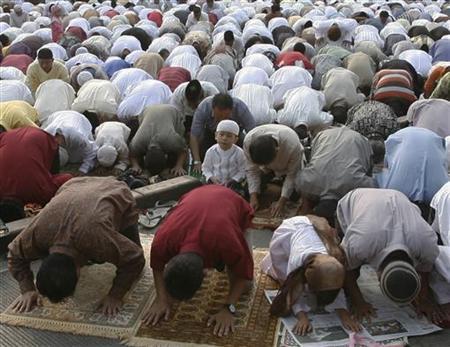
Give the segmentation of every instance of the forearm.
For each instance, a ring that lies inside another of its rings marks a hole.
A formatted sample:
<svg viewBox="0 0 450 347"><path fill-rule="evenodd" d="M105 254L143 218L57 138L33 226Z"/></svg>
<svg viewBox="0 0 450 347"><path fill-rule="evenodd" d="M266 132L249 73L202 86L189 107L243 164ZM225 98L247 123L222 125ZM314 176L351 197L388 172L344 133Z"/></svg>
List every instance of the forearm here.
<svg viewBox="0 0 450 347"><path fill-rule="evenodd" d="M112 286L110 290L109 295L118 299L120 299L126 294L133 284L139 277L145 265L145 259L142 253L141 254L123 266L117 269L116 274Z"/></svg>
<svg viewBox="0 0 450 347"><path fill-rule="evenodd" d="M187 150L183 150L178 156L176 164L176 167L181 168L183 168L186 161L187 155Z"/></svg>
<svg viewBox="0 0 450 347"><path fill-rule="evenodd" d="M139 161L137 157L133 155L130 155L130 161L131 167L136 168L140 168Z"/></svg>
<svg viewBox="0 0 450 347"><path fill-rule="evenodd" d="M432 295L430 295L429 278L429 272L419 272L419 274L421 282L421 287L418 295L418 299L432 299Z"/></svg>
<svg viewBox="0 0 450 347"><path fill-rule="evenodd" d="M249 193L252 194L258 194L260 193L261 179L261 174L259 168L256 167L252 165L252 167L248 168L246 172L246 174L248 185Z"/></svg>
<svg viewBox="0 0 450 347"><path fill-rule="evenodd" d="M357 280L359 276L359 269L348 271L347 272L345 278L344 285L344 289L346 293L350 298L352 304L356 303L365 302L364 298L357 283Z"/></svg>
<svg viewBox="0 0 450 347"><path fill-rule="evenodd" d="M227 299L227 304L231 304L235 305L238 301L241 296L246 290L248 286L249 281L243 278L241 278L233 276L234 277L232 281L230 283L230 288Z"/></svg>
<svg viewBox="0 0 450 347"><path fill-rule="evenodd" d="M33 279L34 279L32 271L30 269L29 263L21 259L16 259L8 257L8 268L14 279L19 283L19 287L22 294L26 292L36 290Z"/></svg>
<svg viewBox="0 0 450 347"><path fill-rule="evenodd" d="M168 297L167 292L165 288L163 276L163 271L153 270L153 274L155 285L157 297L159 300L166 301L168 300Z"/></svg>
<svg viewBox="0 0 450 347"><path fill-rule="evenodd" d="M192 154L194 161L200 161L200 157L199 142L198 137L195 136L191 134L190 137L190 146Z"/></svg>

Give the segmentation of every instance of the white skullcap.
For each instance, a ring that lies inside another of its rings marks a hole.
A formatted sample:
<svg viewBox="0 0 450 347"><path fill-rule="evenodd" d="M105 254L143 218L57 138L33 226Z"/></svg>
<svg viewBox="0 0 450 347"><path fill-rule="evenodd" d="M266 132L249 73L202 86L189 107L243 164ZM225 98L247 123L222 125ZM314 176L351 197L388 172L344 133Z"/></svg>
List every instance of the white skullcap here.
<svg viewBox="0 0 450 347"><path fill-rule="evenodd" d="M117 158L118 154L116 148L111 145L103 145L98 149L97 154L97 159L101 166L105 167L109 167L113 166Z"/></svg>
<svg viewBox="0 0 450 347"><path fill-rule="evenodd" d="M67 150L64 147L60 146L59 147L59 159L60 167L63 167L68 163L69 157Z"/></svg>
<svg viewBox="0 0 450 347"><path fill-rule="evenodd" d="M85 53L89 53L88 49L85 47L80 47L75 51L75 55L83 54Z"/></svg>
<svg viewBox="0 0 450 347"><path fill-rule="evenodd" d="M235 121L229 120L222 120L218 125L216 131L219 132L219 131L232 133L233 134L237 136L239 136L239 126Z"/></svg>
<svg viewBox="0 0 450 347"><path fill-rule="evenodd" d="M82 85L90 80L92 80L94 77L90 72L86 71L82 71L78 74L77 78L77 82L81 88Z"/></svg>

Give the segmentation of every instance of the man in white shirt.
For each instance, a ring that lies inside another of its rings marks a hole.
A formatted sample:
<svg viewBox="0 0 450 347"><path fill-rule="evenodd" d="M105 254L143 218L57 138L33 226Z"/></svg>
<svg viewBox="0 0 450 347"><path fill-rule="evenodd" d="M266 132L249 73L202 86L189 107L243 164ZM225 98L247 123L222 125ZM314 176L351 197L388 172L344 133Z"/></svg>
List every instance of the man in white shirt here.
<svg viewBox="0 0 450 347"><path fill-rule="evenodd" d="M172 95L170 99L170 104L176 107L181 113L185 117L192 117L199 104L203 100L207 97L212 96L219 93L219 90L210 82L204 81L192 80L189 82L185 82L179 85L175 90Z"/></svg>
<svg viewBox="0 0 450 347"><path fill-rule="evenodd" d="M104 122L95 129L95 141L98 148L97 157L99 164L105 167L110 167L114 166L115 171L125 171L129 164L129 152L127 144L131 129L122 123L113 121L108 122Z"/></svg>
<svg viewBox="0 0 450 347"><path fill-rule="evenodd" d="M47 132L56 137L59 144L62 147L67 151L69 163L81 163L79 170L82 174L86 174L94 168L98 148L92 136L92 127L88 119L83 115L75 111L60 111L49 116L48 121L48 125L43 129Z"/></svg>
<svg viewBox="0 0 450 347"><path fill-rule="evenodd" d="M196 5L192 5L188 8L191 12L188 17L187 19L186 26L187 29L201 21L208 21L209 19L207 14L203 12L202 11L200 7Z"/></svg>
<svg viewBox="0 0 450 347"><path fill-rule="evenodd" d="M115 86L110 81L104 80L97 80L93 79L85 83L78 92L77 96L72 105L72 110L82 113L88 111L96 113L100 121L103 120L111 120L117 113L117 109L120 98L119 92Z"/></svg>

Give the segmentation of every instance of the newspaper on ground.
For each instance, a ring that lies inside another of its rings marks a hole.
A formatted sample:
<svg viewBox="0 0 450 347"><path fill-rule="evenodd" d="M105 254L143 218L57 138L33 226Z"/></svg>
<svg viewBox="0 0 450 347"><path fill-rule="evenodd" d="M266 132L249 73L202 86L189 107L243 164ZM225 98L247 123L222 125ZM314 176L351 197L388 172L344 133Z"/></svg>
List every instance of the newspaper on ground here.
<svg viewBox="0 0 450 347"><path fill-rule="evenodd" d="M417 336L429 334L441 330L439 327L427 321L425 317L419 319L411 306L400 306L387 299L381 292L376 274L373 270L366 266L361 269L361 275L358 282L365 299L377 309L377 316L372 318L370 322L366 321L362 323L363 329L358 336L387 345L392 345L395 340L398 346L400 340L406 342L408 336ZM282 318L282 322L288 334L283 332L281 339L282 345L289 346L314 347L329 347L346 346L349 344L351 331L345 329L341 324L339 317L334 313L329 313L325 311L308 312L308 317L314 330L306 336L295 335L292 330L298 320L293 316ZM270 303L277 294L277 290L266 290L265 294Z"/></svg>

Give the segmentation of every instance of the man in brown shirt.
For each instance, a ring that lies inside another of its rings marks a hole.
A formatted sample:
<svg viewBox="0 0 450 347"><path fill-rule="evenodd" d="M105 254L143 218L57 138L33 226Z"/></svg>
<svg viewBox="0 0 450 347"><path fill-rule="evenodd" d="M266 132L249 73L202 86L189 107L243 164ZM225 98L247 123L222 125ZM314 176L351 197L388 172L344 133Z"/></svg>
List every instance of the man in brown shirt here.
<svg viewBox="0 0 450 347"><path fill-rule="evenodd" d="M133 196L125 183L118 181L111 177L83 177L72 179L61 187L53 198L45 207L9 246L8 267L13 277L18 281L22 295L15 302L14 309L20 312L31 310L39 301L38 291L53 302L58 302L73 294L79 277L79 268L89 261L99 263L108 262L117 266L116 275L109 293L102 302L101 307L103 313L108 316L115 315L119 310L122 303L121 299L139 276L145 264L145 260L139 239L137 228L138 214ZM37 274L35 288L30 262L43 257L42 264Z"/></svg>

